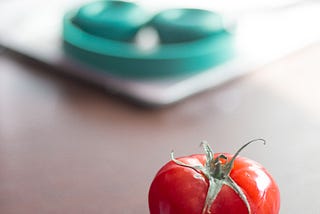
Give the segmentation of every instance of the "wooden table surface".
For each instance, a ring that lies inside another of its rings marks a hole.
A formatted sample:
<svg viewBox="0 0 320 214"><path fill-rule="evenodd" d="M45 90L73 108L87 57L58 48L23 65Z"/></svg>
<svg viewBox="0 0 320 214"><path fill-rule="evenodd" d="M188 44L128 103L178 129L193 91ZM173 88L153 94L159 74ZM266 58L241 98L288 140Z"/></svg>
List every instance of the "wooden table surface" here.
<svg viewBox="0 0 320 214"><path fill-rule="evenodd" d="M267 140L267 145L255 144L247 148L242 154L263 164L275 178L281 190L281 214L309 213L313 214L320 213L320 208L315 201L319 201L320 173L318 166L320 159L320 45L314 45L267 66L250 75L231 82L217 89L206 92L175 105L159 109L142 108L106 93L102 90L74 79L52 74L49 69L30 61L22 60L5 51L0 54L0 214L144 214L148 213L147 195L149 186L156 172L169 158L170 152L173 148L178 156L202 152L199 146L200 140L207 140L216 151L234 152L239 146L254 138L263 138Z"/></svg>

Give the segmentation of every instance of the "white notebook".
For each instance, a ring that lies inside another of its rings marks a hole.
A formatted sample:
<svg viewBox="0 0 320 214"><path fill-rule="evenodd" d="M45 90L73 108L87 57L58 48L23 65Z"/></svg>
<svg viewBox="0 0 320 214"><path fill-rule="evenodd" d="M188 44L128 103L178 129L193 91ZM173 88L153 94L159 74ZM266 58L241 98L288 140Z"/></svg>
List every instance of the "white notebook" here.
<svg viewBox="0 0 320 214"><path fill-rule="evenodd" d="M108 72L100 72L82 63L68 58L63 51L61 34L62 18L65 12L89 1L75 0L41 1L37 0L0 0L0 45L19 53L35 59L57 68L55 72L64 72L82 78L99 85L120 96L128 97L137 102L154 106L161 106L174 103L208 89L213 88L230 80L253 71L262 66L320 40L320 29L319 25L320 15L320 4L316 1L256 1L244 0L241 5L234 0L216 1L169 1L144 1L135 1L151 11L172 7L197 7L215 10L223 13L235 20L237 28L235 29L237 54L235 58L223 64L198 73L182 77L154 79L146 79L142 80L122 78L108 74Z"/></svg>

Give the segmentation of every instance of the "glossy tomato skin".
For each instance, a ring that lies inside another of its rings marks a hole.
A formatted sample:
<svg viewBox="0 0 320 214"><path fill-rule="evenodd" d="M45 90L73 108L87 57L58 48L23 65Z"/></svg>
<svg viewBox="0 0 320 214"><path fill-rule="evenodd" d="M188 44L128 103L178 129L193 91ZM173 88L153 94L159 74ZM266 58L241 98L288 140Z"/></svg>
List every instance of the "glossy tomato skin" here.
<svg viewBox="0 0 320 214"><path fill-rule="evenodd" d="M149 206L150 214L201 214L205 201L208 185L208 179L201 173L189 168L178 165L171 160L158 171L150 187L149 194ZM247 198L250 205L252 214L278 214L280 206L280 195L278 187L274 180L264 167L256 162L243 157L236 157L234 165L230 174L231 178L240 186ZM235 192L229 186L224 186L213 203L210 210L212 214L248 214L248 210L245 204ZM198 164L205 165L205 155L199 154L185 157L177 159L185 163L193 165ZM230 159L233 157L229 154L224 154ZM215 154L216 158L221 153Z"/></svg>

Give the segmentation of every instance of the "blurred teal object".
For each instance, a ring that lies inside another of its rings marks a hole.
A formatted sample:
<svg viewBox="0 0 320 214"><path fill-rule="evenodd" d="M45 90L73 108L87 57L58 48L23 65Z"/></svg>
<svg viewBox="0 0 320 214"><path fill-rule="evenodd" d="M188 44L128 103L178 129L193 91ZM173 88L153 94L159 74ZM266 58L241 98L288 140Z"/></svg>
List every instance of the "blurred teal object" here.
<svg viewBox="0 0 320 214"><path fill-rule="evenodd" d="M128 3L113 1L99 1L83 6L78 9L69 12L64 16L63 25L64 50L73 57L112 75L131 78L153 78L182 76L204 71L209 68L221 64L234 56L233 35L226 30L221 23L222 16L208 11L198 10L193 10L187 11L184 9L180 10L186 14L184 18L178 22L184 25L175 31L159 32L162 38L166 37L171 43L161 42L151 50L143 50L133 41L137 30L145 27L147 14L143 13L134 15L140 22L132 21L131 16L132 11L139 10L136 5L133 6ZM173 24L169 19L162 23L161 28L158 23L153 26L155 20L151 16L147 27L153 27L158 31L171 29ZM119 8L119 14L117 14L118 9L112 12L108 8L116 7L117 3L126 8ZM108 13L101 18L99 10ZM118 30L110 32L108 25ZM179 37L178 32L183 32L184 37ZM211 22L212 26L206 21L206 17L209 17L209 23ZM192 16L200 17L199 18L192 20ZM163 27L166 21L168 27ZM154 17L158 17L161 12ZM120 24L116 24L118 19ZM125 30L130 28L135 30ZM93 17L89 16L93 13Z"/></svg>
<svg viewBox="0 0 320 214"><path fill-rule="evenodd" d="M154 16L151 21L151 25L158 31L162 43L174 43L190 41L205 38L203 37L213 36L225 30L225 27L223 21L223 17L219 14L207 10L188 8L183 9L171 9L163 11Z"/></svg>
<svg viewBox="0 0 320 214"><path fill-rule="evenodd" d="M98 1L82 6L77 12L73 18L73 23L86 32L94 35L99 36L110 39L124 41L128 41L132 40L137 32L149 19L149 18L145 11L143 10L136 4L122 1Z"/></svg>

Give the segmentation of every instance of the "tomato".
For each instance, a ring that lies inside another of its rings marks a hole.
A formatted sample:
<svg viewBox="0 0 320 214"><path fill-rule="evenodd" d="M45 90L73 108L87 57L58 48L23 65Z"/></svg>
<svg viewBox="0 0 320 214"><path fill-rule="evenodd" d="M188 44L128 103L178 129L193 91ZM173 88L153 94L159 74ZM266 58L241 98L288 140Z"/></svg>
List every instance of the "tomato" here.
<svg viewBox="0 0 320 214"><path fill-rule="evenodd" d="M207 143L202 143L206 154L197 154L175 159L172 151L171 161L166 164L159 170L151 184L149 192L149 206L150 214L231 214L278 214L280 206L280 194L278 186L273 178L261 164L247 158L238 156L241 150L251 143L263 139L257 139L247 143L237 151L235 155L224 153L213 154L213 151Z"/></svg>

